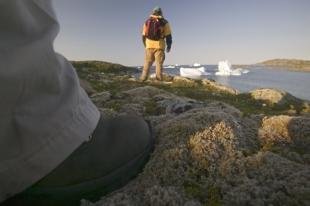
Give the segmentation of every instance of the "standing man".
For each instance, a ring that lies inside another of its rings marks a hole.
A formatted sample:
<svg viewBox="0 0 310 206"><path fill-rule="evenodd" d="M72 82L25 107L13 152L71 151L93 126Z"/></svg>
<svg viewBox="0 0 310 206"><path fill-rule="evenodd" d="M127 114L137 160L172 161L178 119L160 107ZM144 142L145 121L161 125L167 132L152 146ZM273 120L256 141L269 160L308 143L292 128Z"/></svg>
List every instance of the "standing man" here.
<svg viewBox="0 0 310 206"><path fill-rule="evenodd" d="M165 47L167 52L170 52L171 47L172 43L172 38L170 26L167 20L163 16L162 11L160 7L155 7L152 12L150 16L146 21L143 26L142 38L145 48L145 61L142 74L140 78L141 81L145 81L148 78L149 70L155 60L156 66L156 79L162 82L162 71L163 63L165 59Z"/></svg>

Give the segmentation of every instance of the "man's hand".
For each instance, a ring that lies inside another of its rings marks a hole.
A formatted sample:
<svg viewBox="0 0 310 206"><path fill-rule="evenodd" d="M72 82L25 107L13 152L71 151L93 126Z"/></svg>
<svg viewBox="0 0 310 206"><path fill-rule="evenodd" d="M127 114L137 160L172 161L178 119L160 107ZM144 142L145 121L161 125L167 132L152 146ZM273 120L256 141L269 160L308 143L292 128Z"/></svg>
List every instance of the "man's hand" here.
<svg viewBox="0 0 310 206"><path fill-rule="evenodd" d="M145 48L146 46L146 37L144 36L142 36L142 41L144 45Z"/></svg>
<svg viewBox="0 0 310 206"><path fill-rule="evenodd" d="M167 47L166 50L167 53L169 53L171 49L171 47Z"/></svg>

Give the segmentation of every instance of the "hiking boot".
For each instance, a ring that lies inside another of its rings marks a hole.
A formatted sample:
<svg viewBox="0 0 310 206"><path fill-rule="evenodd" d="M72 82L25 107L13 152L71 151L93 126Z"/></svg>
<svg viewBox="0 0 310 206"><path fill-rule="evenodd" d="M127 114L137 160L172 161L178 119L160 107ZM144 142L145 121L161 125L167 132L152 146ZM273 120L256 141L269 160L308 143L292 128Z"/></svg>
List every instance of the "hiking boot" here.
<svg viewBox="0 0 310 206"><path fill-rule="evenodd" d="M49 174L37 183L22 193L4 202L3 205L20 205L25 206L29 205L33 206L38 205L43 206L79 205L81 199L87 199L93 201L97 200L102 196L124 185L132 178L138 174L148 159L149 155L153 148L154 142L151 130L150 125L140 117L132 116L121 116L114 118L105 118L101 117L90 141L84 143L56 168Z"/></svg>

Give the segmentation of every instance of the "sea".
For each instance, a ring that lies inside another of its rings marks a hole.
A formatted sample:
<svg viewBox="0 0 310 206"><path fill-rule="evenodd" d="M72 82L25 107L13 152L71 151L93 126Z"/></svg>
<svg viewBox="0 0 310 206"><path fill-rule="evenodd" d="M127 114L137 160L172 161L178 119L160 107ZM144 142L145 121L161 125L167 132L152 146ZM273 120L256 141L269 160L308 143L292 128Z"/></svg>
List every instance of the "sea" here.
<svg viewBox="0 0 310 206"><path fill-rule="evenodd" d="M211 74L203 77L203 78L212 79L224 85L232 87L242 92L247 92L259 88L273 88L281 90L288 92L294 96L306 100L310 100L310 72L304 72L290 71L283 68L276 68L278 69L262 66L258 66L254 65L242 67L241 68L250 72L246 73L243 73L239 76L219 76L215 74L218 70L218 65L200 65L205 67L206 71ZM167 73L171 75L180 75L180 67L190 67L190 65L181 65L179 66L174 66L174 68L164 68L164 73ZM154 74L155 70L153 66L150 72Z"/></svg>

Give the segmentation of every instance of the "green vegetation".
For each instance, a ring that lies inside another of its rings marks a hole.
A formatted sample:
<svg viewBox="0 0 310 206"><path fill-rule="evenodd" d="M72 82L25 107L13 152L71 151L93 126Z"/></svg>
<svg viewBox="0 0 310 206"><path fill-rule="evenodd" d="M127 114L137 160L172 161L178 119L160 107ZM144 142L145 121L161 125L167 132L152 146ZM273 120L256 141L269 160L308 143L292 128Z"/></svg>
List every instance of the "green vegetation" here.
<svg viewBox="0 0 310 206"><path fill-rule="evenodd" d="M149 100L151 101L146 101L144 104L145 110L145 114L148 115L157 115L164 114L165 112L165 108L161 108L157 106L157 103L153 100Z"/></svg>
<svg viewBox="0 0 310 206"><path fill-rule="evenodd" d="M253 99L250 94L246 93L237 94L233 94L226 91L221 91L211 86L202 84L202 81L196 80L198 81L173 81L172 83L168 84L152 81L141 82L132 80L130 74L133 74L137 71L133 68L125 67L121 65L95 61L84 61L82 62L73 62L78 74L80 78L87 80L97 92L108 91L113 95L121 91L129 90L135 88L149 85L170 92L179 96L182 96L206 102L219 101L232 105L242 111L244 115L255 114L266 114L270 115L283 114L290 114L309 113L309 109L307 105L303 103L294 102L291 104L281 105L274 105L267 102ZM146 113L149 114L161 113L160 108L156 108L150 101L146 106Z"/></svg>
<svg viewBox="0 0 310 206"><path fill-rule="evenodd" d="M257 64L260 65L269 66L275 68L285 68L290 70L299 71L305 71L310 72L310 61L308 60L287 59L286 59L271 59L273 60L268 60Z"/></svg>
<svg viewBox="0 0 310 206"><path fill-rule="evenodd" d="M209 186L208 193L208 205L211 206L218 206L222 205L221 202L221 196L220 189L218 187L212 186L210 188Z"/></svg>
<svg viewBox="0 0 310 206"><path fill-rule="evenodd" d="M203 205L210 206L218 206L222 205L221 202L221 195L220 188L216 187L217 186L210 185L206 188L203 187L204 183L200 184L196 182L190 181L185 181L183 184L183 186L185 193L189 198L193 198L197 199L203 203Z"/></svg>
<svg viewBox="0 0 310 206"><path fill-rule="evenodd" d="M183 187L185 192L188 197L193 198L199 199L201 202L206 203L207 201L207 194L204 194L207 192L204 192L203 188L198 183L191 181L186 181L188 182L184 182Z"/></svg>
<svg viewBox="0 0 310 206"><path fill-rule="evenodd" d="M138 72L137 68L123 66L123 65L100 61L71 61L71 62L78 72L80 77L82 78L86 78L87 76L88 75L94 73L92 72L99 73L107 73L120 74L124 74Z"/></svg>
<svg viewBox="0 0 310 206"><path fill-rule="evenodd" d="M122 103L119 101L114 100L110 101L104 105L105 107L113 110L117 112L119 112L122 106Z"/></svg>

